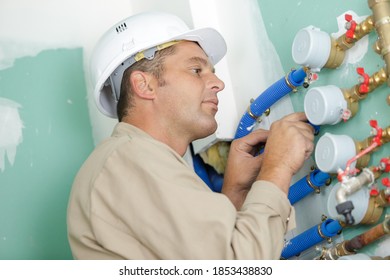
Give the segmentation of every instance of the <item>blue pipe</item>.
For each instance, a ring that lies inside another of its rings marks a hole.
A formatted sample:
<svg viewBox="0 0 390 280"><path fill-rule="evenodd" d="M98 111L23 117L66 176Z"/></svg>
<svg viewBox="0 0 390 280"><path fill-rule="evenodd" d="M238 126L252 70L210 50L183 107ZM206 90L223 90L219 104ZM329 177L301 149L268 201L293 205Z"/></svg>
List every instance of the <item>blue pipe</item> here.
<svg viewBox="0 0 390 280"><path fill-rule="evenodd" d="M209 178L211 185L211 187L212 191L220 193L222 191L223 181L223 175L218 173L214 168L210 166L211 167L206 170L208 170Z"/></svg>
<svg viewBox="0 0 390 280"><path fill-rule="evenodd" d="M217 173L213 167L205 163L204 162L200 156L201 155L193 155L193 164L195 173L204 181L213 192L221 192L223 184L223 175Z"/></svg>
<svg viewBox="0 0 390 280"><path fill-rule="evenodd" d="M294 88L303 84L304 80L307 75L304 69L305 68L301 68L297 70L292 70L287 76L282 78L276 82L267 89L261 94L257 98L250 106L247 111L242 117L240 121L234 138L237 139L242 137L248 134L252 131L257 118L261 116L264 112L280 99L292 91Z"/></svg>
<svg viewBox="0 0 390 280"><path fill-rule="evenodd" d="M297 236L293 238L286 243L281 255L282 259L288 259L301 253L302 252L326 239L324 238L329 238L335 236L342 228L341 224L336 220L328 219L324 221L324 222L309 229Z"/></svg>
<svg viewBox="0 0 390 280"><path fill-rule="evenodd" d="M194 155L192 156L193 162L194 170L197 175L212 189L213 189L213 186L210 180L209 175L207 171L205 163L203 161L199 155Z"/></svg>
<svg viewBox="0 0 390 280"><path fill-rule="evenodd" d="M317 169L312 171L309 175L302 178L298 181L293 184L289 189L288 198L291 204L295 204L298 201L302 199L306 196L315 191L319 192L320 187L324 186L327 181L330 177L330 175L321 171Z"/></svg>

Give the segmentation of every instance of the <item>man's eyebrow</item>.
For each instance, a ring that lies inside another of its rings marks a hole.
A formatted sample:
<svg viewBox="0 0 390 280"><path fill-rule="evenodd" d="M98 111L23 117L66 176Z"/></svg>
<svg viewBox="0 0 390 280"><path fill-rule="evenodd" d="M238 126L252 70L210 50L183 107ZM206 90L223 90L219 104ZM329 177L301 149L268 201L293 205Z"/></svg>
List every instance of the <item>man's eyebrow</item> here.
<svg viewBox="0 0 390 280"><path fill-rule="evenodd" d="M194 56L196 57L192 57L187 60L190 63L198 63L202 64L202 66L210 68L213 73L215 73L215 69L209 61L201 57L200 57Z"/></svg>

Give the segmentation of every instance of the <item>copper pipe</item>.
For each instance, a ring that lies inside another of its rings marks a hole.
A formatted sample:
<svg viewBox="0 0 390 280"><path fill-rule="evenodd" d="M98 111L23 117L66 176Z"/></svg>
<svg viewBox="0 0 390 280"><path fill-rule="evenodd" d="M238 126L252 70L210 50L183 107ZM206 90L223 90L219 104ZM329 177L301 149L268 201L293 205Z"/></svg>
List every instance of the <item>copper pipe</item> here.
<svg viewBox="0 0 390 280"><path fill-rule="evenodd" d="M370 244L379 239L390 232L390 217L387 217L382 223L377 225L369 230L355 237L350 240L345 240L342 242L337 244L333 247L329 248L323 248L323 249L319 258L321 260L336 260L343 256L352 255L356 254L358 250Z"/></svg>
<svg viewBox="0 0 390 280"><path fill-rule="evenodd" d="M355 252L364 247L372 243L390 232L390 217L387 217L382 223L377 225L369 230L355 237L350 240L345 241L344 248L345 246L346 251L351 252Z"/></svg>

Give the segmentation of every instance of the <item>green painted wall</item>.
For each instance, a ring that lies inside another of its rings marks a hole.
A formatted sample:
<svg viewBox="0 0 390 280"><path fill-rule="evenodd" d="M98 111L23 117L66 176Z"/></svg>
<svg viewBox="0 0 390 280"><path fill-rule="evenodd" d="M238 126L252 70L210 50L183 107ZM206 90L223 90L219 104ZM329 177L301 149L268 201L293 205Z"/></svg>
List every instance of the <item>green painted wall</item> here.
<svg viewBox="0 0 390 280"><path fill-rule="evenodd" d="M0 173L0 259L72 259L66 235L66 210L69 193L74 176L82 163L93 148L92 133L88 113L83 65L83 56L82 49L59 49L42 51L38 56L17 59L13 67L0 71L0 97L10 99L21 105L19 113L23 123L23 140L17 148L15 161L12 167L6 159L4 171Z"/></svg>

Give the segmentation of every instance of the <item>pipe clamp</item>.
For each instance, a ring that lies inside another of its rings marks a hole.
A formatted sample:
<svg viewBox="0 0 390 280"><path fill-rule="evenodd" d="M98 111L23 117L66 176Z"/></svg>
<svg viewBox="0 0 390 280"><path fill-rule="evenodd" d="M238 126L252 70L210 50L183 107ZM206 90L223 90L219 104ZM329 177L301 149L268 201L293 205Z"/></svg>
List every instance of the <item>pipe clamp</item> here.
<svg viewBox="0 0 390 280"><path fill-rule="evenodd" d="M317 194L320 193L320 188L314 185L312 181L310 179L310 175L309 173L306 177L306 180L308 184Z"/></svg>
<svg viewBox="0 0 390 280"><path fill-rule="evenodd" d="M251 112L250 106L248 106L247 111L250 117L252 118L256 121L258 121L260 118L260 116L257 116Z"/></svg>
<svg viewBox="0 0 390 280"><path fill-rule="evenodd" d="M329 237L325 236L321 229L321 225L323 224L318 224L317 229L319 234L321 238L326 239Z"/></svg>
<svg viewBox="0 0 390 280"><path fill-rule="evenodd" d="M288 86L294 91L295 91L297 87L292 84L289 80L288 78L289 74L288 73L285 77L285 81Z"/></svg>

